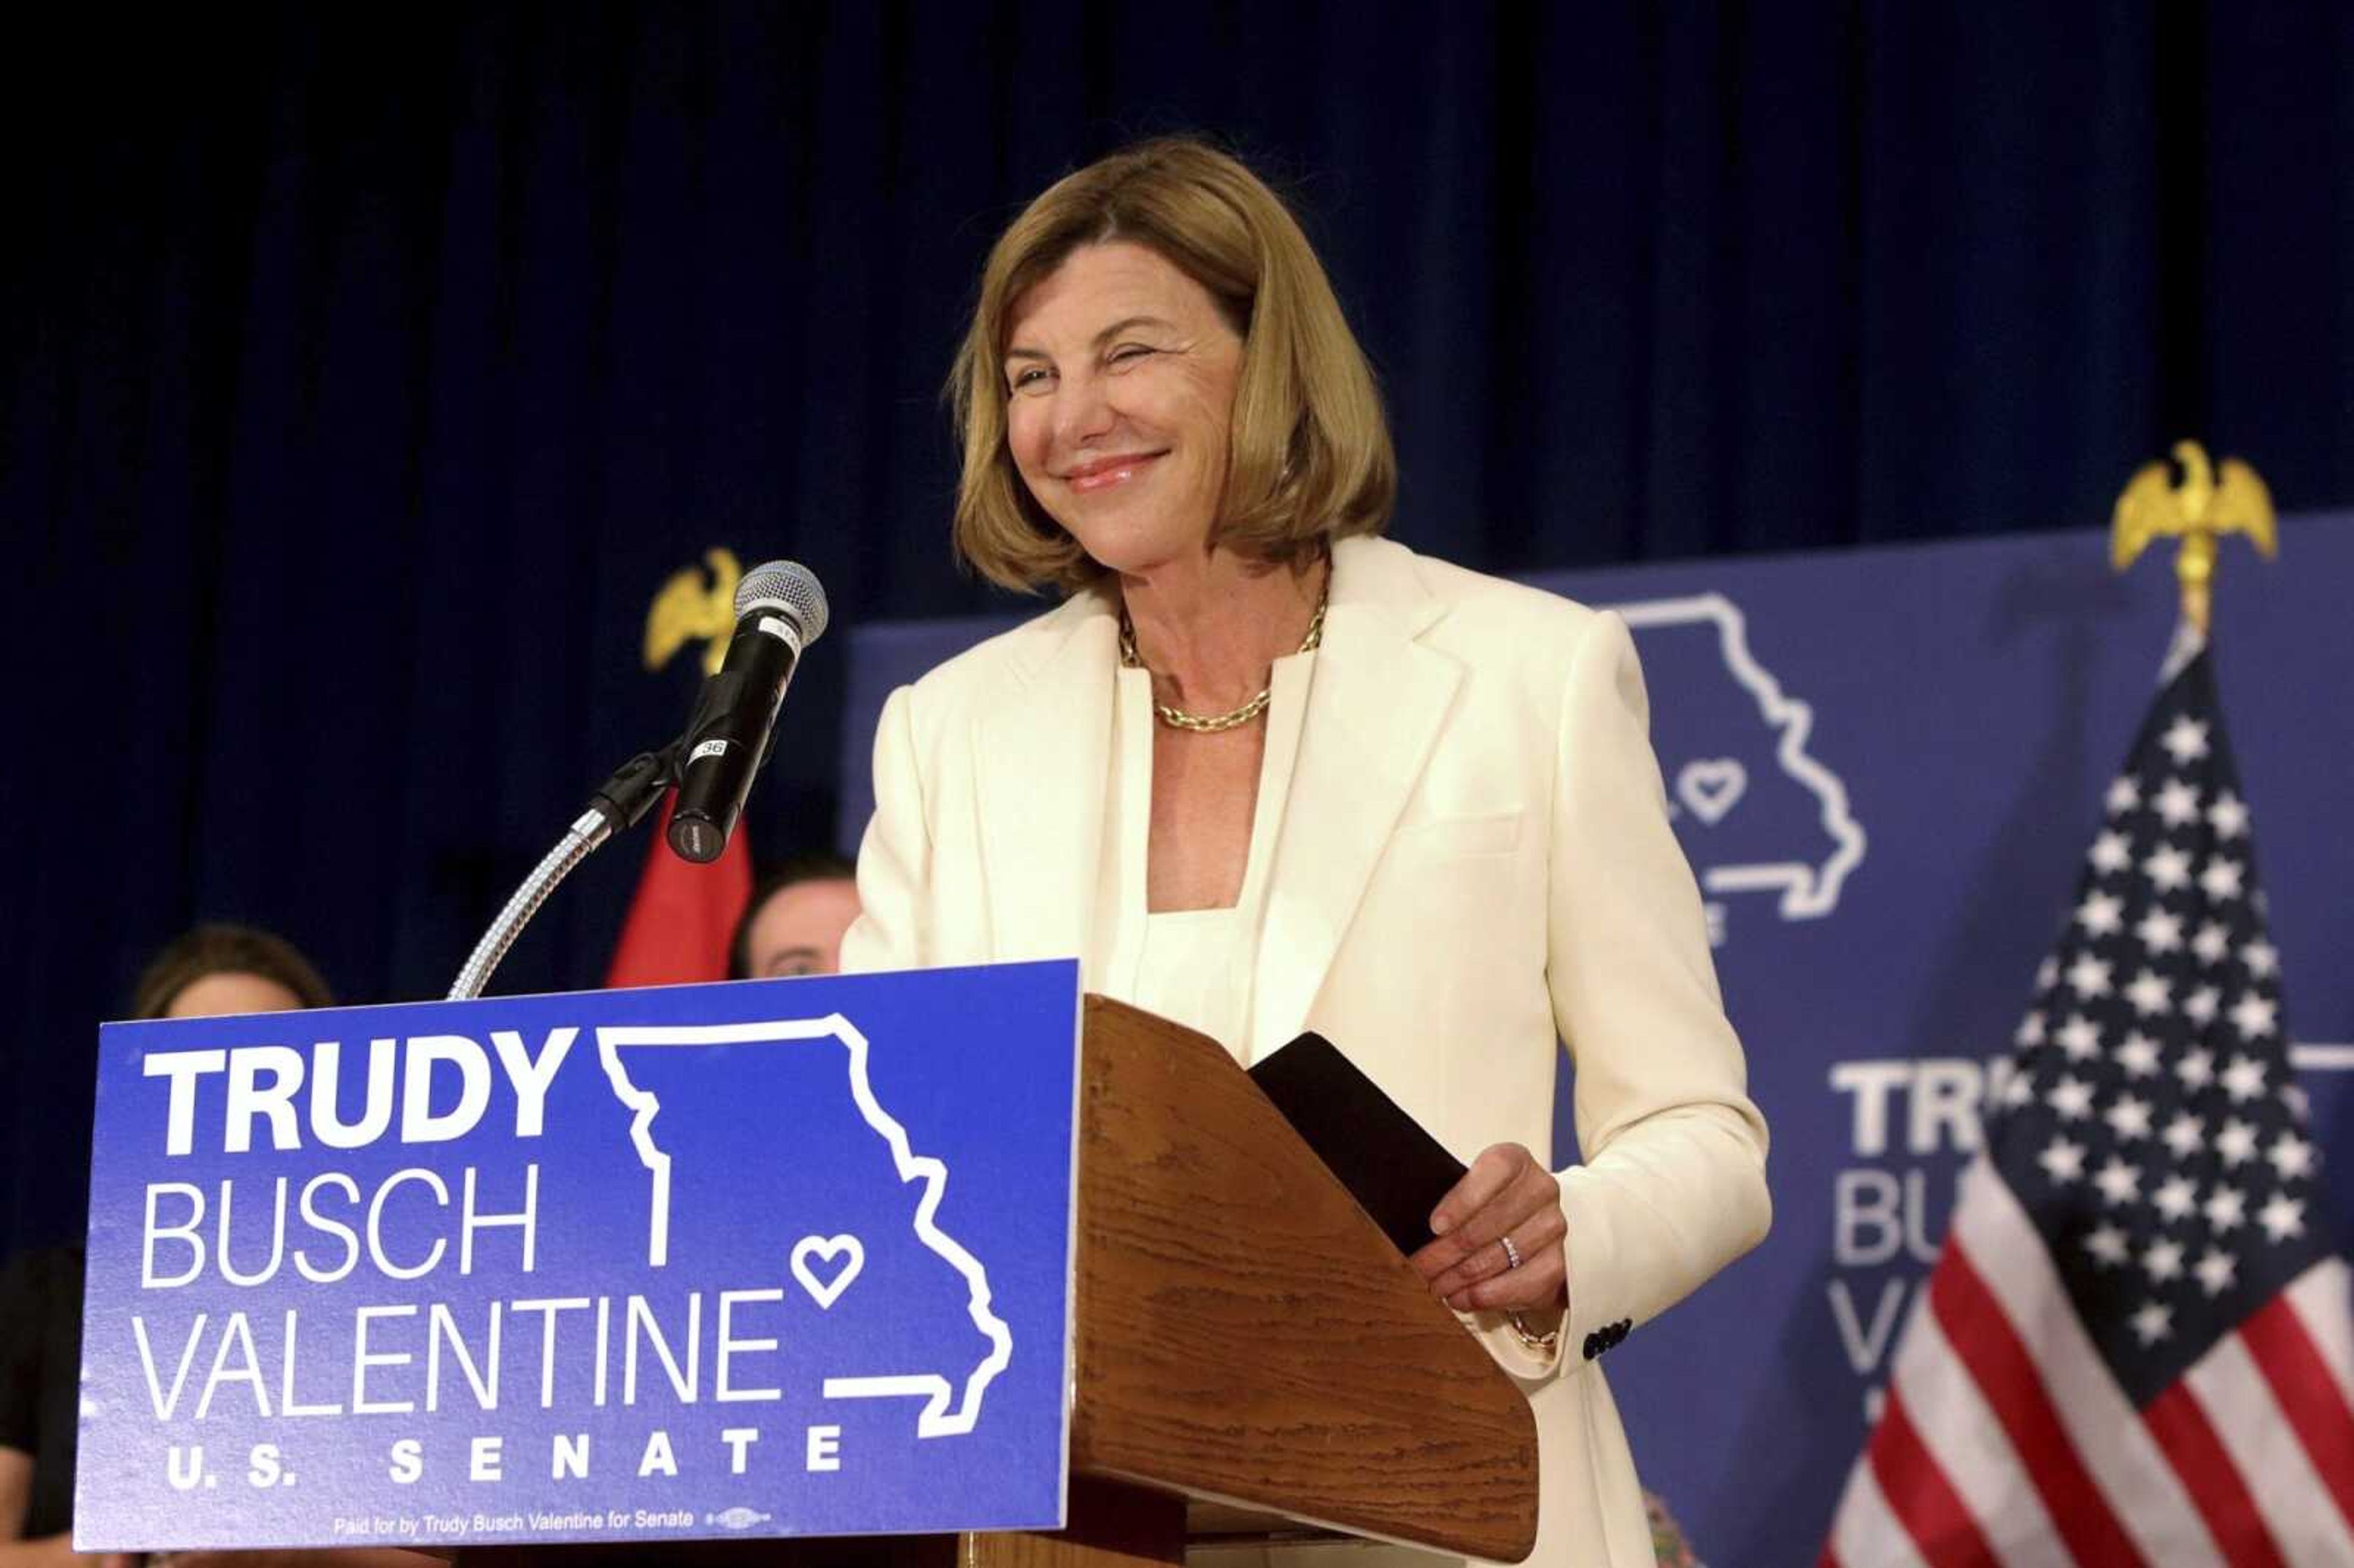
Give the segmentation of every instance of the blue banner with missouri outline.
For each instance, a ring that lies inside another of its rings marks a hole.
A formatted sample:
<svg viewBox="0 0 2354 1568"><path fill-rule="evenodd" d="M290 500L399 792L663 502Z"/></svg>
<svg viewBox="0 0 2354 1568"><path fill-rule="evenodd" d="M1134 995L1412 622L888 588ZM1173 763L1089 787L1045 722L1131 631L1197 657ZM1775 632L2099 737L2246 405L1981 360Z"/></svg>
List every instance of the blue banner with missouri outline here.
<svg viewBox="0 0 2354 1568"><path fill-rule="evenodd" d="M76 1524L83 1549L491 1542L1052 1528L1064 1520L1078 993L1075 961L900 974L767 981L108 1025L101 1030Z"/></svg>

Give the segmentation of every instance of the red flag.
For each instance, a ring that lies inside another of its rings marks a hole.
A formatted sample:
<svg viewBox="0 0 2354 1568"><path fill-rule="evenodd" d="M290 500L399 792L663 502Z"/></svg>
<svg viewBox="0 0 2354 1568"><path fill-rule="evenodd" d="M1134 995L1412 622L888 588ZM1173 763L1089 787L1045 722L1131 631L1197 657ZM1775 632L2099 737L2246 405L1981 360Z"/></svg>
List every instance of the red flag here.
<svg viewBox="0 0 2354 1568"><path fill-rule="evenodd" d="M728 951L734 929L748 904L753 880L747 830L740 820L720 858L706 865L696 865L672 853L665 841L676 796L673 789L663 804L638 888L609 969L606 983L610 988L722 980L728 977Z"/></svg>

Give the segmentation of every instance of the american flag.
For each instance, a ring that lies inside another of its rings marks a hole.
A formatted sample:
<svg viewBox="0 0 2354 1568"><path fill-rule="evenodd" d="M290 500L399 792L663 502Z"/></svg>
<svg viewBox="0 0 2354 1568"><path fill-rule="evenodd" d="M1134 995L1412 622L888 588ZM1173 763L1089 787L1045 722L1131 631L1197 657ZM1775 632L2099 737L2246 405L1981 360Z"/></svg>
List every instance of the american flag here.
<svg viewBox="0 0 2354 1568"><path fill-rule="evenodd" d="M1900 1343L1881 1417L1847 1484L1822 1558L1824 1568L1903 1565L2354 1564L2354 1341L2346 1266L2333 1255L2320 1208L2318 1167L2282 1023L2278 954L2267 937L2244 800L2225 741L2208 655L2200 648L2163 688L2106 800L2069 923L2042 968L1943 1248Z"/></svg>

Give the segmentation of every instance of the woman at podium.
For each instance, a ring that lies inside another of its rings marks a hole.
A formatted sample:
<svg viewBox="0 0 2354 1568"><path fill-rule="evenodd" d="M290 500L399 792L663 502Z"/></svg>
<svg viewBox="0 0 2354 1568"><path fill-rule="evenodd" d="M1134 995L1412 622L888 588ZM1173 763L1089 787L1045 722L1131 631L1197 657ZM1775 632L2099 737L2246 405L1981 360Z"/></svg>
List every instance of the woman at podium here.
<svg viewBox="0 0 2354 1568"><path fill-rule="evenodd" d="M1528 1393L1540 1436L1540 1564L1650 1563L1651 1540L1628 1448L1596 1359L1764 1235L1766 1132L1718 997L1697 889L1669 826L1635 652L1618 618L1419 555L1381 537L1394 494L1394 453L1372 375L1308 241L1279 199L1242 164L1198 142L1138 144L1065 178L1032 202L991 249L951 384L964 453L953 531L962 558L998 584L1064 595L1060 607L942 665L888 699L875 744L875 808L857 867L864 914L843 945L846 969L884 969L1081 955L1087 985L1208 1033L1246 1065L1311 1028L1328 1038L1471 1169L1440 1207L1416 1266ZM1550 1148L1557 1039L1574 1058L1577 1160Z"/></svg>

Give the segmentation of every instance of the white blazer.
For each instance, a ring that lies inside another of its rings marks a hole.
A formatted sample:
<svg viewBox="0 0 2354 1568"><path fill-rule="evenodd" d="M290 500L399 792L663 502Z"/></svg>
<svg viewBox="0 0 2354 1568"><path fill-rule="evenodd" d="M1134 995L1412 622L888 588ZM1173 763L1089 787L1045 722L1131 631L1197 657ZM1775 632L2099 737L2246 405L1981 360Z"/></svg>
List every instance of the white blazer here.
<svg viewBox="0 0 2354 1568"><path fill-rule="evenodd" d="M1744 1055L1721 1007L1697 889L1668 822L1636 653L1619 618L1372 540L1344 540L1335 547L1330 607L1265 899L1246 1041L1226 1043L1248 1062L1310 1028L1325 1034L1463 1160L1504 1140L1525 1144L1560 1174L1571 1300L1555 1354L1534 1355L1490 1312L1466 1320L1531 1398L1540 1437L1540 1565L1651 1564L1653 1553L1631 1456L1596 1358L1762 1239L1769 1221L1764 1120L1746 1096ZM863 915L842 950L845 969L907 968L1081 955L1091 987L1108 962L1096 919L1118 655L1115 603L1095 589L938 667L887 701L875 741L875 809L858 863ZM1550 1149L1557 1039L1574 1058L1578 1161Z"/></svg>

